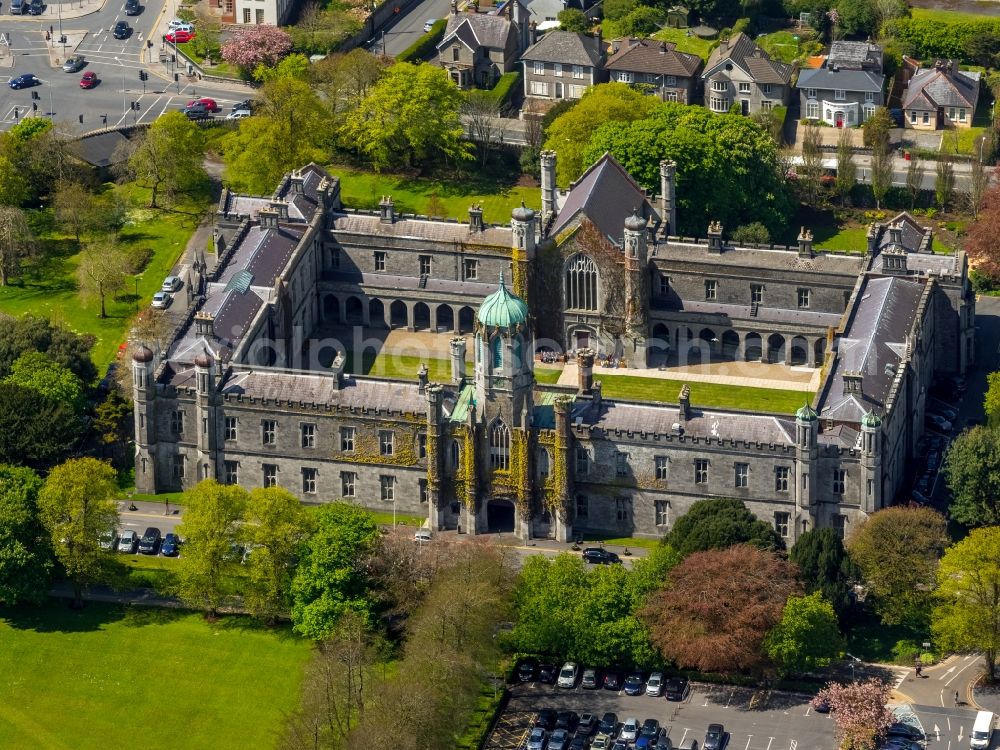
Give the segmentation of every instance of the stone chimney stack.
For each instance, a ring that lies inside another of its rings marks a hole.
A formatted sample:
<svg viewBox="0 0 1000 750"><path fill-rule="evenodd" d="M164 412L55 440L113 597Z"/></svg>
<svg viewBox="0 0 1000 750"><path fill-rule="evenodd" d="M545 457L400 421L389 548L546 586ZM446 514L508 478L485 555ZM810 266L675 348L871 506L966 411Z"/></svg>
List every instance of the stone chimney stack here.
<svg viewBox="0 0 1000 750"><path fill-rule="evenodd" d="M541 171L542 222L544 228L556 210L556 152L549 150L545 150L540 153Z"/></svg>
<svg viewBox="0 0 1000 750"><path fill-rule="evenodd" d="M214 317L211 313L200 311L194 315L196 336L212 336L214 332Z"/></svg>
<svg viewBox="0 0 1000 750"><path fill-rule="evenodd" d="M453 15L458 13L458 5L457 0L451 0L451 12Z"/></svg>
<svg viewBox="0 0 1000 750"><path fill-rule="evenodd" d="M290 181L291 190L293 194L304 194L304 176L298 171L291 172Z"/></svg>
<svg viewBox="0 0 1000 750"><path fill-rule="evenodd" d="M709 224L708 231L708 246L709 252L720 254L723 248L722 238L723 228L720 222L714 221Z"/></svg>
<svg viewBox="0 0 1000 750"><path fill-rule="evenodd" d="M601 381L594 381L592 384L591 396L593 405L599 409L602 403L602 385Z"/></svg>
<svg viewBox="0 0 1000 750"><path fill-rule="evenodd" d="M379 204L380 218L381 223L394 223L395 219L394 206L391 196L383 196Z"/></svg>
<svg viewBox="0 0 1000 750"><path fill-rule="evenodd" d="M888 229L889 237L889 243L893 245L902 245L902 225L899 221L889 225Z"/></svg>
<svg viewBox="0 0 1000 750"><path fill-rule="evenodd" d="M269 205L271 210L276 211L278 220L287 220L289 215L288 212L288 202L281 200L272 200Z"/></svg>
<svg viewBox="0 0 1000 750"><path fill-rule="evenodd" d="M259 209L257 216L261 227L264 228L277 228L278 212L272 208Z"/></svg>
<svg viewBox="0 0 1000 750"><path fill-rule="evenodd" d="M684 384L681 388L678 396L679 414L679 421L683 423L690 419L691 414L690 403L690 389L688 384Z"/></svg>
<svg viewBox="0 0 1000 750"><path fill-rule="evenodd" d="M578 381L578 391L582 394L591 394L593 386L593 369L596 353L592 348L584 348L577 351Z"/></svg>
<svg viewBox="0 0 1000 750"><path fill-rule="evenodd" d="M660 178L661 182L660 193L660 209L662 224L662 235L677 234L676 219L676 162L668 160L660 161Z"/></svg>
<svg viewBox="0 0 1000 750"><path fill-rule="evenodd" d="M849 395L854 394L859 396L863 396L863 387L862 389L863 377L860 371L845 371L842 376L843 382L843 395Z"/></svg>
<svg viewBox="0 0 1000 750"><path fill-rule="evenodd" d="M452 380L456 385L461 383L464 380L466 372L466 364L465 360L466 352L466 342L464 337L456 336L450 340L451 370Z"/></svg>
<svg viewBox="0 0 1000 750"><path fill-rule="evenodd" d="M418 392L423 395L429 382L428 369L425 363L421 363L420 367L417 374L418 386Z"/></svg>
<svg viewBox="0 0 1000 750"><path fill-rule="evenodd" d="M800 234L798 236L798 256L804 258L812 258L814 254L813 249L813 234L803 226L800 230Z"/></svg>
<svg viewBox="0 0 1000 750"><path fill-rule="evenodd" d="M339 390L343 384L343 377L346 361L345 356L343 352L338 352L330 366L331 372L333 376L332 384L334 390Z"/></svg>
<svg viewBox="0 0 1000 750"><path fill-rule="evenodd" d="M470 232L480 232L484 230L483 215L481 204L476 203L469 207L468 211L469 215L469 226Z"/></svg>

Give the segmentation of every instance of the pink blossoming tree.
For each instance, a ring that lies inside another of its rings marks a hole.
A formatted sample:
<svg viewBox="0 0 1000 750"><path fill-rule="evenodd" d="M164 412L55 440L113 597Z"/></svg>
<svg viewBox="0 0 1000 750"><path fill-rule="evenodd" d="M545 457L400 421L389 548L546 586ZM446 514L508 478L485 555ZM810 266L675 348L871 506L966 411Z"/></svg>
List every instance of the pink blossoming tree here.
<svg viewBox="0 0 1000 750"><path fill-rule="evenodd" d="M224 61L248 72L253 72L259 65L274 66L291 52L292 40L289 34L274 26L264 25L256 25L240 29L221 46L221 54Z"/></svg>
<svg viewBox="0 0 1000 750"><path fill-rule="evenodd" d="M836 723L841 740L840 749L845 750L872 750L893 721L892 712L886 707L891 691L889 684L877 678L846 684L829 683L814 699L814 705L826 702Z"/></svg>

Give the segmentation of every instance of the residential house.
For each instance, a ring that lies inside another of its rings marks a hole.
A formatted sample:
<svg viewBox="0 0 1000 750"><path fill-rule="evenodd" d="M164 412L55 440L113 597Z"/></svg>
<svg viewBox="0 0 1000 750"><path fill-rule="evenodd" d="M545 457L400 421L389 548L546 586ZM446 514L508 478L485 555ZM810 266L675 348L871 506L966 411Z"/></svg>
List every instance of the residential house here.
<svg viewBox="0 0 1000 750"><path fill-rule="evenodd" d="M452 0L451 9L443 38L437 47L437 63L447 71L458 87L465 89L476 87L486 89L492 88L500 76L513 70L528 38L528 12L518 0L510 0L486 12L480 12L478 5L470 5L468 10L458 11L456 0Z"/></svg>
<svg viewBox="0 0 1000 750"><path fill-rule="evenodd" d="M791 65L774 60L745 34L739 33L729 39L723 41L712 51L701 77L704 83L705 104L714 112L728 112L733 103L739 103L744 114L752 114L762 111L770 111L773 107L787 105L790 93Z"/></svg>
<svg viewBox="0 0 1000 750"><path fill-rule="evenodd" d="M292 10L295 4L293 0L212 0L212 6L221 9L221 16L220 20L224 23L231 23L247 25L282 25L289 22Z"/></svg>
<svg viewBox="0 0 1000 750"><path fill-rule="evenodd" d="M814 121L821 121L840 127L856 126L868 120L879 106L883 106L885 102L885 77L882 72L883 66L882 50L876 45L869 42L838 41L833 43L829 54L820 67L802 70L799 74L796 87L799 91L801 112L804 117Z"/></svg>
<svg viewBox="0 0 1000 750"><path fill-rule="evenodd" d="M906 128L934 130L950 127L966 128L971 126L974 117L979 91L980 80L979 73L974 71L959 71L956 60L937 60L933 68L917 69L910 79L903 95L903 109Z"/></svg>
<svg viewBox="0 0 1000 750"><path fill-rule="evenodd" d="M599 34L593 36L582 33L557 30L546 34L524 52L521 58L523 66L525 95L528 100L543 100L580 99L588 87L605 79L603 67L604 50Z"/></svg>
<svg viewBox="0 0 1000 750"><path fill-rule="evenodd" d="M594 0L521 0L529 13L529 22L535 23L538 31L542 32L559 28L558 15L561 11L568 9L579 10L590 16L589 9L595 4Z"/></svg>
<svg viewBox="0 0 1000 750"><path fill-rule="evenodd" d="M663 101L672 101L691 105L700 86L700 73L704 62L696 55L676 51L676 44L650 39L637 39L627 38L612 41L612 54L605 64L610 80L635 85L643 85Z"/></svg>

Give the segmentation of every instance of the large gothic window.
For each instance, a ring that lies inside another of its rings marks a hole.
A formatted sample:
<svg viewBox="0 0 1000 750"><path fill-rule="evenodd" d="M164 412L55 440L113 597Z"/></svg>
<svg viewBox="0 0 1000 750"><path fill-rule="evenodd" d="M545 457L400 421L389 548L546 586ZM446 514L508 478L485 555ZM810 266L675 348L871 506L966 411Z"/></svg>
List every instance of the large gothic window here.
<svg viewBox="0 0 1000 750"><path fill-rule="evenodd" d="M566 296L566 308L573 309L596 311L598 307L597 289L598 272L596 264L590 257L580 254L571 259L567 266L565 282Z"/></svg>
<svg viewBox="0 0 1000 750"><path fill-rule="evenodd" d="M510 434L509 430L502 420L498 419L491 427L489 433L490 457L490 467L494 470L505 470L509 469L510 444Z"/></svg>

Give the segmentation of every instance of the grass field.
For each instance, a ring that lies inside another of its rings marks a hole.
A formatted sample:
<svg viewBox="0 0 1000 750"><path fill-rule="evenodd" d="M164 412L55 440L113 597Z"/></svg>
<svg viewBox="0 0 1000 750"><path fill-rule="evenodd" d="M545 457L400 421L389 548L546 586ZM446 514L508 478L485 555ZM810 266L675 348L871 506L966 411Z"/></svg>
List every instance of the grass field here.
<svg viewBox="0 0 1000 750"><path fill-rule="evenodd" d="M524 187L487 180L475 180L449 181L369 172L342 166L330 166L330 171L341 178L342 200L346 206L363 209L376 209L382 196L391 195L397 213L415 213L468 221L468 207L474 202L482 204L485 222L505 224L509 222L511 211L523 201L527 206L536 210L540 210L540 193L536 187Z"/></svg>
<svg viewBox="0 0 1000 750"><path fill-rule="evenodd" d="M714 47L718 44L718 40L711 40L703 39L692 34L689 37L687 29L665 28L653 34L653 38L674 43L678 51L694 54L706 60Z"/></svg>
<svg viewBox="0 0 1000 750"><path fill-rule="evenodd" d="M923 19L940 23L959 22L981 22L985 20L989 20L1000 21L1000 18L993 16L985 16L977 13L973 13L940 9L930 9L913 7L910 9L911 17L915 19Z"/></svg>
<svg viewBox="0 0 1000 750"><path fill-rule="evenodd" d="M966 155L974 155L978 156L979 145L976 140L983 136L986 130L986 127L971 127L952 131L945 136L942 149L946 151L953 147L959 154ZM958 136L954 139L951 138L952 133Z"/></svg>
<svg viewBox="0 0 1000 750"><path fill-rule="evenodd" d="M536 367L534 370L535 379L538 383L549 384L553 384L557 382L562 373L562 368L546 368Z"/></svg>
<svg viewBox="0 0 1000 750"><path fill-rule="evenodd" d="M349 351L345 367L346 371L350 373L416 381L418 369L422 363L427 365L429 379L434 382L447 382L451 380L451 365L449 360L381 352L377 353L369 351L364 354L360 370L356 367L354 354Z"/></svg>
<svg viewBox="0 0 1000 750"><path fill-rule="evenodd" d="M780 390L695 382L689 382L691 403L698 406L713 408L735 408L753 411L785 413L794 413L807 399L811 401L813 394L806 391ZM676 403L679 391L686 381L615 375L606 375L602 373L598 379L602 382L604 398Z"/></svg>
<svg viewBox="0 0 1000 750"><path fill-rule="evenodd" d="M82 613L74 613L59 601L40 608L0 609L0 672L8 677L0 683L0 747L63 750L133 746L218 750L274 747L286 713L296 707L303 668L311 646L284 628L266 629L245 618L227 618L210 625L198 614L90 603Z"/></svg>
<svg viewBox="0 0 1000 750"><path fill-rule="evenodd" d="M803 53L805 45L796 34L789 31L777 31L757 38L756 41L771 57L790 64Z"/></svg>
<svg viewBox="0 0 1000 750"><path fill-rule="evenodd" d="M422 526L428 519L424 516L420 516L397 513L395 516L396 525L401 525L417 527ZM393 524L393 515L391 511L389 512L372 512L374 519L379 525L390 526Z"/></svg>
<svg viewBox="0 0 1000 750"><path fill-rule="evenodd" d="M118 346L125 339L128 323L136 308L148 305L153 293L158 290L182 251L208 205L207 199L184 203L171 210L155 211L144 208L149 192L135 185L105 187L119 192L129 205L129 222L120 235L121 243L128 247L146 247L152 250L151 260L140 275L128 278L119 298L107 300L107 319L99 318L100 305L98 300L83 301L78 294L75 273L80 260L75 241L60 233L52 224L51 211L33 212L32 220L43 251L39 260L25 264L24 275L9 286L0 288L0 312L18 316L29 313L50 318L79 333L96 336L92 357L101 372L113 360Z"/></svg>
<svg viewBox="0 0 1000 750"><path fill-rule="evenodd" d="M599 542L605 545L619 546L652 549L658 547L660 543L659 539L632 537L617 537L596 533L588 533L584 535L584 542Z"/></svg>

